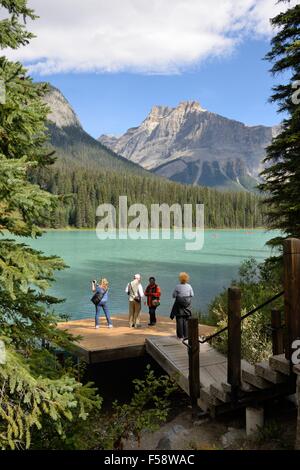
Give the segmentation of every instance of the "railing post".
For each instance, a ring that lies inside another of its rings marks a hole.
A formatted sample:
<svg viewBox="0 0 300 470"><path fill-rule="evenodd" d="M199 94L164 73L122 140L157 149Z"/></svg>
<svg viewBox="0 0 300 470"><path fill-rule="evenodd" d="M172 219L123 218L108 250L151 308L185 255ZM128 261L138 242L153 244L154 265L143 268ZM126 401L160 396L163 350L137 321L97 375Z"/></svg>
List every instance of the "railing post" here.
<svg viewBox="0 0 300 470"><path fill-rule="evenodd" d="M281 314L280 310L276 309L272 309L271 314L272 339L272 349L273 355L278 355L283 353L284 351L284 346L283 333L281 319Z"/></svg>
<svg viewBox="0 0 300 470"><path fill-rule="evenodd" d="M230 287L228 290L228 337L227 378L228 382L231 386L232 399L235 400L241 383L241 290L237 287Z"/></svg>
<svg viewBox="0 0 300 470"><path fill-rule="evenodd" d="M197 401L200 395L200 373L199 350L199 343L198 322L198 318L189 318L188 323L188 340L189 346L188 350L189 360L189 391L191 403L193 407L197 407Z"/></svg>
<svg viewBox="0 0 300 470"><path fill-rule="evenodd" d="M286 359L291 360L292 350L292 344L294 340L300 338L300 240L295 238L289 238L284 241L284 301L285 321L287 333L286 349L285 354Z"/></svg>

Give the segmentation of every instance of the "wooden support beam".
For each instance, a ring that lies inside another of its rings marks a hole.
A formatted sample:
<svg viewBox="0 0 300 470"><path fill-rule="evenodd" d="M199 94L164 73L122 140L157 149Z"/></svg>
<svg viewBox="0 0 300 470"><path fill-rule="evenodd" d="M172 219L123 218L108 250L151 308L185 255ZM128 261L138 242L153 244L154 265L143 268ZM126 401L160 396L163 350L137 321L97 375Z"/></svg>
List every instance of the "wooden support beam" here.
<svg viewBox="0 0 300 470"><path fill-rule="evenodd" d="M241 290L237 287L230 287L228 290L228 364L227 373L228 377L227 381L231 386L231 396L233 401L237 400L237 396L241 383Z"/></svg>
<svg viewBox="0 0 300 470"><path fill-rule="evenodd" d="M293 350L292 349L292 345L293 341L300 338L300 240L295 238L289 238L284 241L284 304L285 320L287 332L287 341L285 355L286 359L290 361Z"/></svg>
<svg viewBox="0 0 300 470"><path fill-rule="evenodd" d="M191 401L192 406L195 407L197 406L197 401L200 395L200 374L199 351L199 342L198 323L198 319L193 317L188 320L188 340L189 346L188 350L189 358L189 393Z"/></svg>
<svg viewBox="0 0 300 470"><path fill-rule="evenodd" d="M280 310L276 309L272 309L271 314L272 339L272 345L273 355L276 355L283 354L284 350L284 345L283 332L281 318L281 314Z"/></svg>

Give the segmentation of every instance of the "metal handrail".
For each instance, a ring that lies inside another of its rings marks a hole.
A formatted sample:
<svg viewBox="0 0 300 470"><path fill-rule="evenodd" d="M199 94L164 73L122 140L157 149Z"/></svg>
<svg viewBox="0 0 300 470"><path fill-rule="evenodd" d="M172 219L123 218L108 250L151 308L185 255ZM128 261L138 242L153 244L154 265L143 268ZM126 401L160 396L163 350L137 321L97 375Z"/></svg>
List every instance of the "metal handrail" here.
<svg viewBox="0 0 300 470"><path fill-rule="evenodd" d="M241 321L255 313L267 305L283 295L285 291L282 291L266 301L262 304L256 307L241 317ZM203 339L199 339L199 344L203 344L209 341L223 333L228 330L228 324L227 326L209 336L208 336ZM182 340L182 342L186 347L190 347L188 346L190 345L185 342L188 340L188 336Z"/></svg>

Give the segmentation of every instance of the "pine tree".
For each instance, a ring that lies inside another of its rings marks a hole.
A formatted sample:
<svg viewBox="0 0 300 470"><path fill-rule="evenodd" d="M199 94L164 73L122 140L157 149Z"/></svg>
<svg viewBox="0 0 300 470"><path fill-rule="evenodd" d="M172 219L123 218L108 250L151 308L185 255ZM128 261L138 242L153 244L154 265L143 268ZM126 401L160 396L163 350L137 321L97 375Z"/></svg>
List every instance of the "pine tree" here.
<svg viewBox="0 0 300 470"><path fill-rule="evenodd" d="M101 403L90 386L84 386L64 370L57 367L55 356L49 351L43 351L41 346L45 341L53 346L71 347L72 337L56 328L58 319L51 307L60 300L48 296L45 292L53 278L54 271L66 267L60 258L47 256L15 240L16 236L34 238L42 234L40 224L48 224L56 204L56 197L41 189L39 185L29 182L28 172L35 168L51 163L53 159L51 153L46 151L46 121L48 109L41 99L46 91L46 85L34 83L20 63L11 62L1 55L0 60L0 78L6 89L6 102L0 105L0 338L6 347L6 362L0 365L0 448L21 448L30 446L31 436L34 428L40 429L46 416L59 433L63 433L65 420L86 419L88 411ZM0 0L0 8L6 12L5 19L0 21L0 48L17 48L28 43L32 36L25 28L26 19L35 19L34 12L27 7L27 0ZM49 372L46 366L45 354L52 365Z"/></svg>
<svg viewBox="0 0 300 470"><path fill-rule="evenodd" d="M97 205L104 203L111 203L118 207L119 195L128 195L128 205L136 203L142 203L146 205L149 214L152 203L166 203L171 205L175 202L179 203L183 210L183 205L190 203L195 209L195 204L205 203L205 226L209 228L223 227L228 228L244 227L244 221L246 227L262 227L263 223L260 204L261 199L257 194L248 192L223 192L208 188L197 186L190 186L177 183L167 180L150 176L141 180L142 176L97 169L87 169L75 165L71 168L64 165L62 161L58 161L51 168L41 169L31 175L31 180L38 183L46 190L60 194L67 194L67 196L60 200L55 219L51 223L51 227L56 228L70 226L74 226L78 228L87 227L91 228L95 227L95 216ZM143 186L141 193L135 188Z"/></svg>
<svg viewBox="0 0 300 470"><path fill-rule="evenodd" d="M281 243L283 237L289 236L300 238L300 166L298 160L300 156L300 6L299 4L274 17L271 22L274 27L279 28L278 32L272 40L272 48L266 57L273 65L271 71L274 75L284 73L289 76L288 82L274 87L271 101L279 104L279 112L284 112L287 116L283 121L279 135L275 137L267 150L267 155L265 159L267 166L262 175L264 180L260 187L267 195L264 202L266 208L268 225L273 229L279 229L283 232L283 236L272 239L270 243L276 245Z"/></svg>

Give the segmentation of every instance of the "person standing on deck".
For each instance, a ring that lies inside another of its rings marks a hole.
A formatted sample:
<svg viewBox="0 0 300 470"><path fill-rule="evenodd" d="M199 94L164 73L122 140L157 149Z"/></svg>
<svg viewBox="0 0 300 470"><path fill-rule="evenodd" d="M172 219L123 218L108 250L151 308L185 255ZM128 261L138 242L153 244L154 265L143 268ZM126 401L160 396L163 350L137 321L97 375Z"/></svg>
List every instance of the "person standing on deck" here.
<svg viewBox="0 0 300 470"><path fill-rule="evenodd" d="M107 303L108 303L108 297L109 283L107 279L103 278L98 282L98 285L96 281L92 281L92 292L99 294L100 298L101 298L100 302L96 305L95 306L96 310L95 317L95 328L98 329L100 325L99 323L99 319L101 308L102 308L106 317L107 323L107 327L112 329L113 325L110 316L110 315Z"/></svg>
<svg viewBox="0 0 300 470"><path fill-rule="evenodd" d="M175 302L172 309L170 316L171 320L176 316L176 329L177 337L180 339L186 338L188 335L188 318L192 315L191 304L191 300L194 295L192 286L188 283L189 279L189 275L185 272L181 272L179 275L179 279L180 283L175 288L173 292L173 298L175 298Z"/></svg>
<svg viewBox="0 0 300 470"><path fill-rule="evenodd" d="M129 282L126 287L124 291L128 294L129 306L129 327L136 327L136 328L140 327L140 322L141 302L144 295L143 289L141 283L141 278L140 274L135 274L133 281Z"/></svg>
<svg viewBox="0 0 300 470"><path fill-rule="evenodd" d="M152 326L156 324L156 308L160 305L161 290L159 286L156 282L154 277L150 277L149 279L149 283L144 293L144 294L147 298L147 304L149 308L149 312L150 320L148 324L148 326Z"/></svg>

